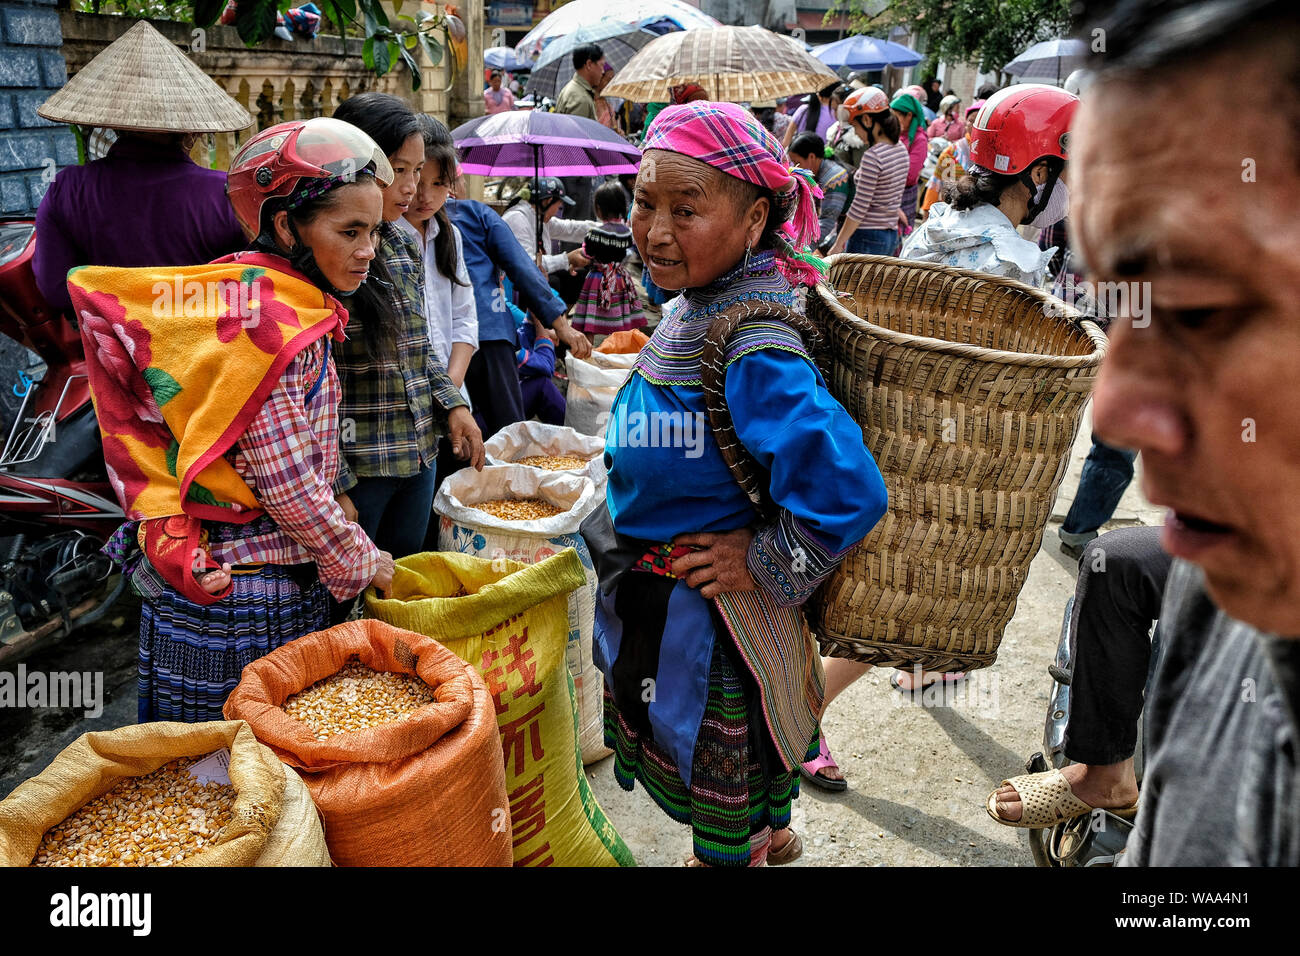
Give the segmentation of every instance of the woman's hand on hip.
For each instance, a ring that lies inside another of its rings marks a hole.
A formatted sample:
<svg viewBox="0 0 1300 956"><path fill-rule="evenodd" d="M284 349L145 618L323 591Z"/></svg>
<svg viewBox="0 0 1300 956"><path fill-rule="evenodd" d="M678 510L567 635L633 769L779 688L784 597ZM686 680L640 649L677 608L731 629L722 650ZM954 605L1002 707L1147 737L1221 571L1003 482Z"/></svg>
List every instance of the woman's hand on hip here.
<svg viewBox="0 0 1300 956"><path fill-rule="evenodd" d="M688 586L698 589L704 598L711 599L723 593L756 591L757 587L747 567L746 558L754 535L752 530L744 528L735 531L720 533L699 533L678 535L672 543L701 548L673 561L673 573L684 580Z"/></svg>
<svg viewBox="0 0 1300 956"><path fill-rule="evenodd" d="M463 405L452 409L448 416L449 434L452 450L457 457L470 463L476 470L481 471L485 460L484 446L481 432L468 407Z"/></svg>

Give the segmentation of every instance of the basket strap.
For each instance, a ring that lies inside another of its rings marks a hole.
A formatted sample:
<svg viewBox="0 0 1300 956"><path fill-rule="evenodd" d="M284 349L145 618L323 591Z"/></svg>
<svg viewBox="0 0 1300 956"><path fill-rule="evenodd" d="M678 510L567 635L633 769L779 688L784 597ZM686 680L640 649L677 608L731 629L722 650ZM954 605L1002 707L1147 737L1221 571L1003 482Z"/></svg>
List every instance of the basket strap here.
<svg viewBox="0 0 1300 956"><path fill-rule="evenodd" d="M814 354L822 339L816 324L801 313L774 303L745 301L733 305L719 313L711 322L705 337L700 364L702 387L711 428L722 456L732 475L760 514L767 520L775 519L777 508L769 493L769 477L740 441L725 396L728 342L742 325L759 321L777 321L790 327L799 334L809 354Z"/></svg>

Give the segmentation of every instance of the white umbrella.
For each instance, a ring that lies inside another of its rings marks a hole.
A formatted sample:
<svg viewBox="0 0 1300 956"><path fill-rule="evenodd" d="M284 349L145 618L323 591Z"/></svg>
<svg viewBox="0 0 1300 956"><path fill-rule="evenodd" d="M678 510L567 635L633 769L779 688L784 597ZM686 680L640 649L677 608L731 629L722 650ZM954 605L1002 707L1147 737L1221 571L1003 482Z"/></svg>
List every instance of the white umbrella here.
<svg viewBox="0 0 1300 956"><path fill-rule="evenodd" d="M1004 71L1023 81L1031 80L1050 81L1060 84L1064 77L1084 65L1088 55L1087 47L1083 40L1057 38L1034 44L1003 67Z"/></svg>
<svg viewBox="0 0 1300 956"><path fill-rule="evenodd" d="M609 17L640 25L662 20L671 20L681 30L721 26L720 22L681 0L620 0L615 4L607 0L571 0L546 17L517 43L515 49L521 59L534 59L550 40L572 33L581 27Z"/></svg>
<svg viewBox="0 0 1300 956"><path fill-rule="evenodd" d="M532 70L527 87L529 92L554 99L558 97L560 89L573 77L572 52L575 47L592 41L601 46L606 60L617 74L638 50L657 37L657 33L643 30L616 17L612 17L578 29L547 44L538 58L531 66Z"/></svg>

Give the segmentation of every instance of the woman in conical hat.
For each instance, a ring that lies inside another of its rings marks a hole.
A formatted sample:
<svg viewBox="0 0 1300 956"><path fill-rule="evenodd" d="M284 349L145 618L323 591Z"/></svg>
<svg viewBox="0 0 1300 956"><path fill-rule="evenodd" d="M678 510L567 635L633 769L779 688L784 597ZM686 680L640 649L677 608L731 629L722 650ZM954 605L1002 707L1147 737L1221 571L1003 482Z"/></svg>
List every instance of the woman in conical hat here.
<svg viewBox="0 0 1300 956"><path fill-rule="evenodd" d="M48 188L37 213L38 242L34 260L35 278L44 297L56 308L68 309L67 272L76 266L97 265L132 267L205 263L244 247L244 238L225 195L225 173L197 166L187 155L199 134L245 129L253 121L247 112L147 22L140 21L95 57L37 110L42 117L56 122L115 129L119 134L105 158L63 169Z"/></svg>

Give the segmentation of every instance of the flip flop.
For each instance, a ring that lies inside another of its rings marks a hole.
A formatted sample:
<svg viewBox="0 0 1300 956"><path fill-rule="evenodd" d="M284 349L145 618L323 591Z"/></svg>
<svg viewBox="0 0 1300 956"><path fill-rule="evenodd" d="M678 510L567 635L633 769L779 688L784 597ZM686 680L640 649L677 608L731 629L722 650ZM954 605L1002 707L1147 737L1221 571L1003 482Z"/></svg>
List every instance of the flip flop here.
<svg viewBox="0 0 1300 956"><path fill-rule="evenodd" d="M891 688L906 697L916 697L939 683L945 687L954 686L959 682L967 677L967 672L943 673L938 680L933 680L911 688L904 688L899 681L900 672L896 670L889 680Z"/></svg>
<svg viewBox="0 0 1300 956"><path fill-rule="evenodd" d="M830 792L840 792L846 790L848 786L847 780L835 780L822 775L818 772L828 767L839 769L837 764L831 755L823 733L820 742L819 756L800 765L800 772L803 777L820 789Z"/></svg>

